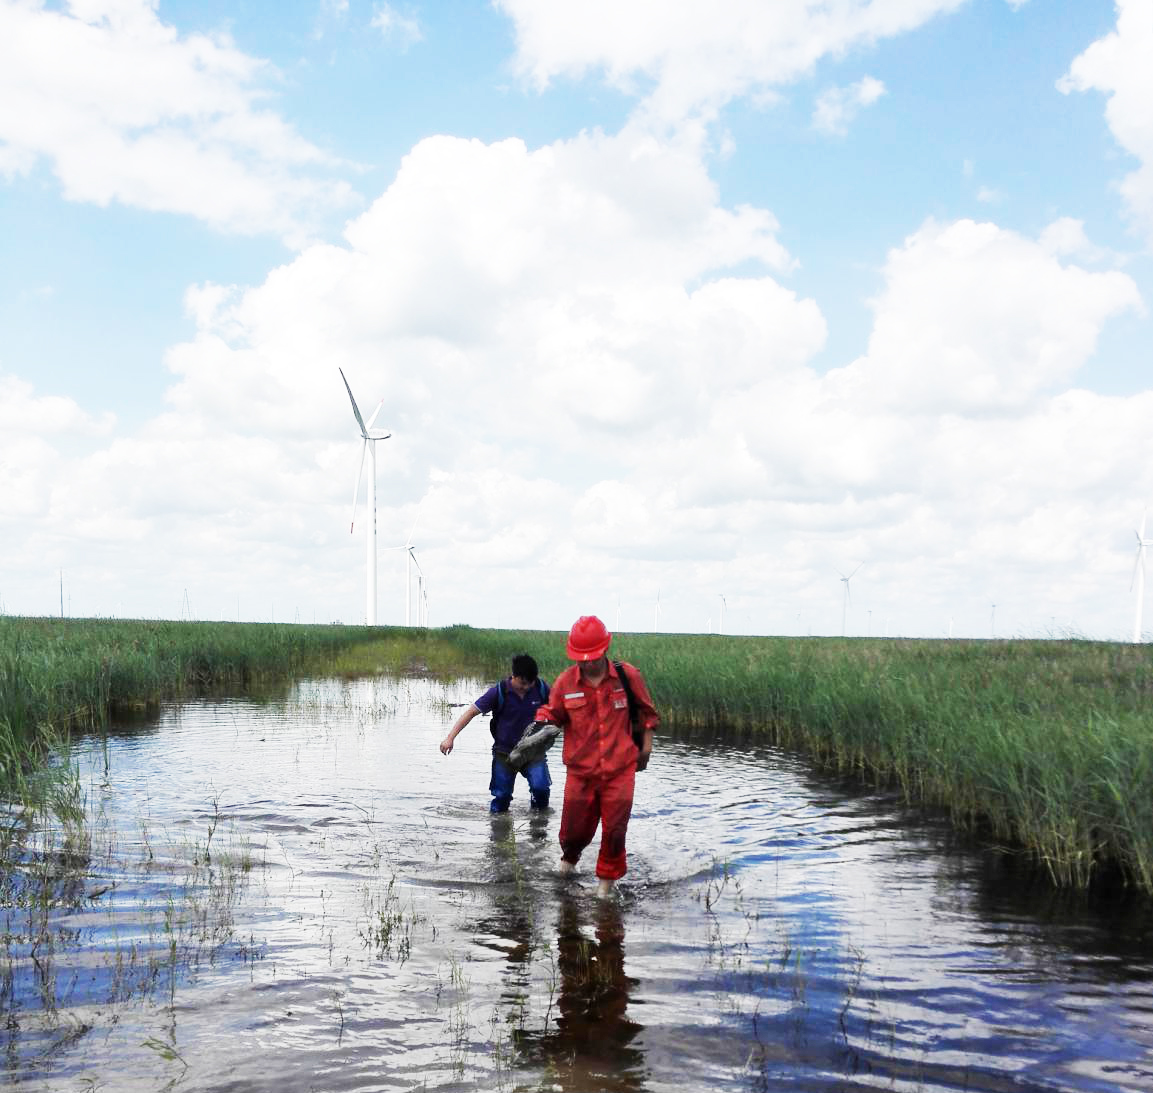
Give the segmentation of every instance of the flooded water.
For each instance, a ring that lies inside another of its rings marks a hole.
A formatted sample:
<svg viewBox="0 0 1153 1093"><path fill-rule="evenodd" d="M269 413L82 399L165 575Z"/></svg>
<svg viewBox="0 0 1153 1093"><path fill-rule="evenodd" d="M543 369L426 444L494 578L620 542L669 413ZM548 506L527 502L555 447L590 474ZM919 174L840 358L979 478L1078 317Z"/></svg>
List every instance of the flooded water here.
<svg viewBox="0 0 1153 1093"><path fill-rule="evenodd" d="M341 1091L430 1090L901 1090L1153 1090L1153 907L1148 901L1055 896L1007 857L980 852L892 802L814 778L801 763L770 749L659 740L651 767L640 776L629 837L630 871L612 900L596 898L591 849L574 882L557 878L559 808L530 816L523 780L507 816L488 815L488 728L475 720L446 759L436 746L479 683L380 680L302 683L288 701L193 703L81 749L89 821L84 829L10 832L0 907L3 1082L32 1090ZM557 749L550 756L557 805L565 778Z"/></svg>

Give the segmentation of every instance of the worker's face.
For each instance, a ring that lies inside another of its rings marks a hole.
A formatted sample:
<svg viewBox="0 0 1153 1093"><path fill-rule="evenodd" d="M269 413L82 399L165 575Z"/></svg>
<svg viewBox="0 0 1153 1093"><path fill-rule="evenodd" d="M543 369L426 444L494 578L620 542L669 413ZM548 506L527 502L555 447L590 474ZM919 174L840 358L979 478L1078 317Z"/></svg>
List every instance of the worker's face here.
<svg viewBox="0 0 1153 1093"><path fill-rule="evenodd" d="M510 680L511 687L516 692L518 696L523 697L533 685L533 681L531 681L519 676L513 675Z"/></svg>
<svg viewBox="0 0 1153 1093"><path fill-rule="evenodd" d="M580 662L580 668L583 675L594 679L607 672L607 656L602 656L594 660Z"/></svg>

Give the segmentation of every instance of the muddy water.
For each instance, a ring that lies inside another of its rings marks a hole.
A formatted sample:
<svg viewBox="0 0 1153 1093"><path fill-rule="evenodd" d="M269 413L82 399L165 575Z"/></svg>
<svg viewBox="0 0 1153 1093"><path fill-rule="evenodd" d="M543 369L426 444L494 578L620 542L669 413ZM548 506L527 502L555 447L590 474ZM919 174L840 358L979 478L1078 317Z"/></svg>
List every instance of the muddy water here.
<svg viewBox="0 0 1153 1093"><path fill-rule="evenodd" d="M558 811L530 816L523 782L507 817L487 814L487 729L476 720L445 759L436 745L477 682L372 681L303 683L288 701L191 704L82 750L88 817L84 831L25 831L9 845L2 904L0 1083L36 1090L705 1090L1153 1090L1153 906L1136 900L1056 898L1010 860L956 845L946 829L905 814L892 802L814 779L801 764L771 750L665 741L637 785L628 876L613 900L597 900L589 861L570 882L556 878ZM564 768L553 757L554 801L560 802Z"/></svg>

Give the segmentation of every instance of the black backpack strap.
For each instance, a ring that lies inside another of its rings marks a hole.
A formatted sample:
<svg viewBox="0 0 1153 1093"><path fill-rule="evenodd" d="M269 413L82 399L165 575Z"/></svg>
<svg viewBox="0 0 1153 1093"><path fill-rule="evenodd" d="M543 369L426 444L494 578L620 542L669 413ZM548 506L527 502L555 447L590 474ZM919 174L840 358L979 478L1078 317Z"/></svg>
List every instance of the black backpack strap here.
<svg viewBox="0 0 1153 1093"><path fill-rule="evenodd" d="M505 682L502 678L497 685L497 700L490 719L490 733L495 741L497 733L497 723L504 704L505 696Z"/></svg>
<svg viewBox="0 0 1153 1093"><path fill-rule="evenodd" d="M644 732L638 725L638 712L637 703L623 663L619 661L612 661L620 680L627 699L629 721L633 740L638 749L643 748Z"/></svg>

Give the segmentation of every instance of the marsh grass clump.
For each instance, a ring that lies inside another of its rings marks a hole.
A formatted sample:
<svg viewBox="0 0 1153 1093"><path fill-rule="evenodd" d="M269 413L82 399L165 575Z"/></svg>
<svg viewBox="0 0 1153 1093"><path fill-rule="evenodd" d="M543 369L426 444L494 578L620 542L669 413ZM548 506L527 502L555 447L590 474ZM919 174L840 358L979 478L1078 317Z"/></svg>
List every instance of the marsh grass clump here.
<svg viewBox="0 0 1153 1093"><path fill-rule="evenodd" d="M358 932L364 944L378 960L394 959L402 966L411 956L415 929L427 919L417 912L410 896L406 905L394 874L383 891L371 885L364 890L364 915L358 926Z"/></svg>

